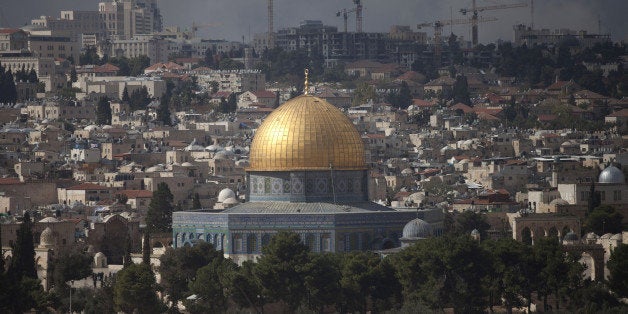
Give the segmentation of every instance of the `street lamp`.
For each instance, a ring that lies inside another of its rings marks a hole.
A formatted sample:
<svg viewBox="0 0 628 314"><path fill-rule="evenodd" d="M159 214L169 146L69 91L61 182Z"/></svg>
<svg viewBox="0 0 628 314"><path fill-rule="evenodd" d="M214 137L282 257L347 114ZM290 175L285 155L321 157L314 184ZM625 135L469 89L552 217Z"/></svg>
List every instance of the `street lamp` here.
<svg viewBox="0 0 628 314"><path fill-rule="evenodd" d="M69 304L70 302L69 306L69 310L70 314L72 313L72 289L74 281L75 280L71 280L70 283L70 293Z"/></svg>

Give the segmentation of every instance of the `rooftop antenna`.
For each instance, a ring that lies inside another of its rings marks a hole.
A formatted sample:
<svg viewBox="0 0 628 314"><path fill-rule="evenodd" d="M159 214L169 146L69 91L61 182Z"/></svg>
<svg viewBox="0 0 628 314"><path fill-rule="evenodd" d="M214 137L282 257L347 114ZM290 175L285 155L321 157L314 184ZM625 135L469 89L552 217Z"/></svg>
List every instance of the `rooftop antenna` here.
<svg viewBox="0 0 628 314"><path fill-rule="evenodd" d="M531 20L531 24L530 28L533 29L534 29L534 0L530 0L530 8Z"/></svg>
<svg viewBox="0 0 628 314"><path fill-rule="evenodd" d="M451 5L450 8L450 34L453 34L453 9Z"/></svg>

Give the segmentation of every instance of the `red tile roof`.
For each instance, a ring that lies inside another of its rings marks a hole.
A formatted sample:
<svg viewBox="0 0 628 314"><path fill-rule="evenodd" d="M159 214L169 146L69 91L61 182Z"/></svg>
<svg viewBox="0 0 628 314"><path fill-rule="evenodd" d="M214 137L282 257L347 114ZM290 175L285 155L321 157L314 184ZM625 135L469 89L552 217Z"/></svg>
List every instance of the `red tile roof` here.
<svg viewBox="0 0 628 314"><path fill-rule="evenodd" d="M8 28L2 28L4 29L0 29L0 33L3 34L13 34L13 33L21 31L20 29Z"/></svg>
<svg viewBox="0 0 628 314"><path fill-rule="evenodd" d="M0 185L9 185L22 184L22 182L17 178L0 178Z"/></svg>
<svg viewBox="0 0 628 314"><path fill-rule="evenodd" d="M254 95L259 98L276 98L276 94L274 92L266 90L261 90L253 92Z"/></svg>
<svg viewBox="0 0 628 314"><path fill-rule="evenodd" d="M66 189L68 190L109 190L109 188L101 185L90 183L81 183L83 184L76 185L69 188Z"/></svg>
<svg viewBox="0 0 628 314"><path fill-rule="evenodd" d="M606 116L609 117L628 117L628 109L623 109L612 113Z"/></svg>
<svg viewBox="0 0 628 314"><path fill-rule="evenodd" d="M454 111L459 109L463 111L465 114L473 112L474 110L473 108L465 104L461 103L456 103L458 104L453 105L450 109Z"/></svg>
<svg viewBox="0 0 628 314"><path fill-rule="evenodd" d="M121 194L126 195L129 199L140 198L152 198L153 194L151 191L145 190L122 190L117 193L117 194Z"/></svg>
<svg viewBox="0 0 628 314"><path fill-rule="evenodd" d="M93 71L95 73L116 73L120 70L119 67L109 63L106 63L106 64L99 66L95 67Z"/></svg>
<svg viewBox="0 0 628 314"><path fill-rule="evenodd" d="M417 99L412 99L413 103L414 106L423 107L431 107L435 105L435 103L434 102L421 99L415 98Z"/></svg>

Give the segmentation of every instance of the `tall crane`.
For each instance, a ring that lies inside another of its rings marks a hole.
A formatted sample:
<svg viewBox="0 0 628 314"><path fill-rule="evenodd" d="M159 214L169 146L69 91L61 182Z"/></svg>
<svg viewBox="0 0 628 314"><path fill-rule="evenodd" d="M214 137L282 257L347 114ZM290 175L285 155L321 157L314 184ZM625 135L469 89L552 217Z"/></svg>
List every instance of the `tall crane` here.
<svg viewBox="0 0 628 314"><path fill-rule="evenodd" d="M267 42L268 40L267 46L269 49L274 48L275 44L274 35L274 9L273 0L268 0L268 4L267 2L268 8L268 27Z"/></svg>
<svg viewBox="0 0 628 314"><path fill-rule="evenodd" d="M362 31L362 12L363 8L361 0L353 0L354 4L356 4L355 13L356 11L356 31L357 33L361 33Z"/></svg>
<svg viewBox="0 0 628 314"><path fill-rule="evenodd" d="M451 19L449 20L440 20L433 22L429 22L417 24L417 28L420 29L424 27L434 27L434 36L435 58L439 64L442 50L442 30L444 26L451 25L455 25L472 24L474 23L473 19ZM481 17L477 19L476 18L475 23L481 23L495 21L498 19L494 18L485 18Z"/></svg>
<svg viewBox="0 0 628 314"><path fill-rule="evenodd" d="M478 13L483 11L504 9L524 7L527 7L527 3L522 2L518 3L510 4L503 4L484 6L476 6L476 0L472 0L472 8L464 8L459 11L464 15L470 12L473 14L471 18L472 30L472 41L474 47L478 44Z"/></svg>
<svg viewBox="0 0 628 314"><path fill-rule="evenodd" d="M361 33L362 31L362 13L363 7L361 1L362 0L353 0L353 3L356 4L356 7L352 9L347 9L345 8L337 12L335 15L339 17L342 16L344 20L344 32L346 33L348 29L347 24L349 13L351 13L355 12L356 14L356 33Z"/></svg>
<svg viewBox="0 0 628 314"><path fill-rule="evenodd" d="M336 15L337 16L339 17L342 16L344 20L344 32L346 33L348 30L348 17L349 13L351 13L356 12L356 8L348 10L347 9L343 9L337 12Z"/></svg>

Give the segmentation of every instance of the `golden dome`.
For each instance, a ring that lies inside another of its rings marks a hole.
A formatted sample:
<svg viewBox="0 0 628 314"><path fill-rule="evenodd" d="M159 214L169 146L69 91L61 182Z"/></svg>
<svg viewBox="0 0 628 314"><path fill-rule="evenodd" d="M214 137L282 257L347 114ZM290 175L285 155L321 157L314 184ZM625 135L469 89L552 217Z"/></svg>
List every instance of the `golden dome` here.
<svg viewBox="0 0 628 314"><path fill-rule="evenodd" d="M251 145L250 166L248 170L255 171L325 170L329 169L332 164L334 170L357 170L366 169L364 145L358 132L350 120L338 109L324 100L310 95L303 95L290 100L275 110L266 118L257 131Z"/></svg>

